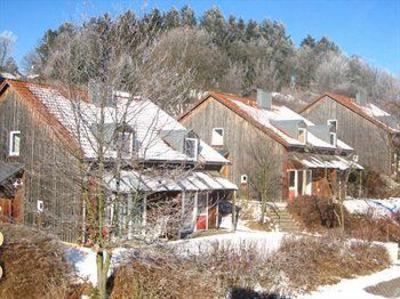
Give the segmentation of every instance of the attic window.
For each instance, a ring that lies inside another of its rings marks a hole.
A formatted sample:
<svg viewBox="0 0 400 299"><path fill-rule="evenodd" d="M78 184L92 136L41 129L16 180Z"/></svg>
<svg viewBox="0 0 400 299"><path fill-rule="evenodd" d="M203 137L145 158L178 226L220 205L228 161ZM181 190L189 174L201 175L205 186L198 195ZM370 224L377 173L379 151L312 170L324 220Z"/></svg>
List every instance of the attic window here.
<svg viewBox="0 0 400 299"><path fill-rule="evenodd" d="M215 146L220 146L224 144L224 129L222 128L213 128L212 133L212 139L211 144Z"/></svg>
<svg viewBox="0 0 400 299"><path fill-rule="evenodd" d="M185 138L184 143L184 154L186 155L190 158L194 160L197 160L198 152L198 139L194 138Z"/></svg>
<svg viewBox="0 0 400 299"><path fill-rule="evenodd" d="M335 119L330 119L332 120L328 120L327 123L328 127L334 131L332 132L337 132L337 120Z"/></svg>
<svg viewBox="0 0 400 299"><path fill-rule="evenodd" d="M336 133L332 133L334 132L330 133L330 144L334 146L338 145L337 144L337 138Z"/></svg>
<svg viewBox="0 0 400 299"><path fill-rule="evenodd" d="M10 132L9 149L9 155L12 156L19 156L20 152L20 135L21 135L20 131L12 131Z"/></svg>
<svg viewBox="0 0 400 299"><path fill-rule="evenodd" d="M302 144L306 144L306 140L307 132L305 128L298 128L298 139Z"/></svg>

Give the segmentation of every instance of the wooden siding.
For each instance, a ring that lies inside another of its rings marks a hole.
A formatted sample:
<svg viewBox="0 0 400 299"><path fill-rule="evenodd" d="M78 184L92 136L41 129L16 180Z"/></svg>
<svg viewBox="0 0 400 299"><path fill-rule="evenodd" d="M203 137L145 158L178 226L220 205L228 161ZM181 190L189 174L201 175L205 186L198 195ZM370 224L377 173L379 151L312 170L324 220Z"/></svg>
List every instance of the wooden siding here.
<svg viewBox="0 0 400 299"><path fill-rule="evenodd" d="M56 234L65 241L77 241L81 232L81 206L79 185L73 179L77 177L78 161L55 136L54 131L39 114L16 94L10 87L1 95L0 102L0 159L18 161L24 163L24 197L23 218L26 225L39 226ZM11 158L8 154L9 146L9 133L14 130L21 130L20 156ZM44 213L38 213L37 205L38 199L44 202Z"/></svg>
<svg viewBox="0 0 400 299"><path fill-rule="evenodd" d="M326 124L329 119L338 119L337 137L354 148L356 154L359 155L359 163L373 169L390 175L392 171L392 156L391 139L387 132L383 129L377 126L370 121L355 113L343 105L327 96L301 113L302 115L317 124Z"/></svg>
<svg viewBox="0 0 400 299"><path fill-rule="evenodd" d="M278 200L285 199L287 195L285 189L287 177L285 164L286 154L286 149L279 143L256 128L247 121L213 98L211 96L201 104L181 121L188 129L192 129L207 143L211 145L212 131L213 128L224 128L224 149L230 153L228 157L232 164L230 167L224 169L225 174L228 174L228 178L239 186L241 175L246 174L250 180L255 168L254 164L253 151L250 147L256 141L262 141L272 151L264 153L272 159L278 159L277 163L282 166L276 169L278 175L282 177L282 183L277 188Z"/></svg>

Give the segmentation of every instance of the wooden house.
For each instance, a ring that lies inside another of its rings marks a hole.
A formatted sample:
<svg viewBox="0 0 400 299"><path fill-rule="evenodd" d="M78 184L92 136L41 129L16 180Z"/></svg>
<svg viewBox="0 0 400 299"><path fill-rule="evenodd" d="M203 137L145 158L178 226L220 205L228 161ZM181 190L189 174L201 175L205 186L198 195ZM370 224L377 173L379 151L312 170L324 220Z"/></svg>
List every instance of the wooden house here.
<svg viewBox="0 0 400 299"><path fill-rule="evenodd" d="M335 122L337 126L337 136L345 142L353 147L355 152L358 156L361 164L373 170L387 174L387 175L398 174L399 168L399 151L400 139L399 120L392 115L371 103L367 103L362 95L358 94L356 98L352 98L345 96L332 93L325 93L314 100L300 111L303 116L318 124L326 124L330 122Z"/></svg>
<svg viewBox="0 0 400 299"><path fill-rule="evenodd" d="M79 104L79 112L83 115L79 120L75 117L76 109L76 100L69 99L62 87L12 80L4 80L0 86L0 162L0 172L11 165L18 165L18 173L4 170L11 182L17 173L20 186L8 195L8 203L18 208L19 213L18 217L22 223L48 230L58 235L64 240L73 242L85 239L88 212L83 196L82 171L97 167L96 158L96 139L90 129L96 128L96 117L99 113L98 108L85 94ZM123 202L116 207L112 205L108 215L118 215L119 226L127 226L127 235L132 235L133 223L132 219L127 219L128 211L132 208L133 194L140 195L140 211L138 219L144 225L154 225L148 216L151 212L148 203L154 200L177 200L185 222L184 229L189 232L200 229L206 229L217 226L219 201L230 200L237 187L218 173L220 169L231 163L229 161L149 100L136 98L129 105L126 113L131 116L125 125L128 129L121 131L116 129L112 134L123 140L125 160L136 162L124 165L117 177L115 173L116 150L113 145L104 152L107 160L105 176L102 183L108 187L107 195L111 200L116 193L122 193ZM108 106L105 127L113 128L114 116L119 117L118 105L116 109ZM114 100L118 103L126 101L129 94L113 91Z"/></svg>
<svg viewBox="0 0 400 299"><path fill-rule="evenodd" d="M199 101L184 113L180 118L181 123L193 130L203 139L226 156L233 163L222 170L225 175L241 187L241 193L247 193L252 197L259 196L259 188L252 183L257 180L264 169L268 168L270 173L264 180L278 179L269 183L274 185L267 193L275 195L269 200L282 200L291 199L305 195L313 195L321 197L328 197L332 195L332 185L329 180L338 173L353 167L360 169L360 165L349 160L349 155L353 152L352 148L337 138L335 125L315 125L307 119L286 107L272 105L271 95L258 89L256 99L241 97L233 94L218 92L209 92ZM262 160L266 161L264 165L257 162Z"/></svg>

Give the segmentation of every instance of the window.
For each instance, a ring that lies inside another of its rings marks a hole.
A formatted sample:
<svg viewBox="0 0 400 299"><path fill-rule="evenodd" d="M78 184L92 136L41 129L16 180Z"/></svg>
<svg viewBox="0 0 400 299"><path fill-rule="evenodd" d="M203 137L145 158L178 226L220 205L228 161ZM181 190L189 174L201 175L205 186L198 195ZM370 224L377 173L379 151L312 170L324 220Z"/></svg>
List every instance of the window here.
<svg viewBox="0 0 400 299"><path fill-rule="evenodd" d="M185 138L184 145L184 153L189 157L194 160L197 160L198 150L198 139L194 138Z"/></svg>
<svg viewBox="0 0 400 299"><path fill-rule="evenodd" d="M296 178L295 171L289 171L289 188L295 188L295 180Z"/></svg>
<svg viewBox="0 0 400 299"><path fill-rule="evenodd" d="M248 182L248 176L246 174L242 174L244 175L241 175L241 179L240 180L241 184L247 184Z"/></svg>
<svg viewBox="0 0 400 299"><path fill-rule="evenodd" d="M327 121L327 125L328 125L330 129L332 129L333 132L337 132L337 121L336 119L332 119Z"/></svg>
<svg viewBox="0 0 400 299"><path fill-rule="evenodd" d="M212 131L212 139L211 144L215 146L220 146L224 144L224 129L222 128L214 128Z"/></svg>
<svg viewBox="0 0 400 299"><path fill-rule="evenodd" d="M330 133L330 144L334 146L338 145L337 144L337 142L336 133Z"/></svg>
<svg viewBox="0 0 400 299"><path fill-rule="evenodd" d="M9 155L12 156L19 156L20 152L20 131L12 131L10 132L9 151Z"/></svg>
<svg viewBox="0 0 400 299"><path fill-rule="evenodd" d="M302 144L306 144L307 136L307 132L305 128L298 128L298 139Z"/></svg>
<svg viewBox="0 0 400 299"><path fill-rule="evenodd" d="M44 204L42 200L38 200L37 203L37 211L38 213L42 213L44 210Z"/></svg>

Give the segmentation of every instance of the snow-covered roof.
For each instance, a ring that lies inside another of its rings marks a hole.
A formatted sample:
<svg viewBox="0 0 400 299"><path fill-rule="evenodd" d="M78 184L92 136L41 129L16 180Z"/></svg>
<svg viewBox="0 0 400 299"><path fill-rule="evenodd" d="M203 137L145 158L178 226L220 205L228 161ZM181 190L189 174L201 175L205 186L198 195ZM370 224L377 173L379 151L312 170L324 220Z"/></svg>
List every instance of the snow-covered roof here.
<svg viewBox="0 0 400 299"><path fill-rule="evenodd" d="M226 104L233 110L246 117L247 120L251 121L257 125L262 127L273 133L278 139L283 141L289 146L302 147L306 146L297 138L297 125L304 124L306 129L315 125L315 124L289 108L285 106L280 106L272 105L270 110L264 109L258 106L255 101L249 98L243 98L232 94L211 92L210 95L218 100L222 100ZM307 130L307 140L306 145L313 148L332 150L338 149L351 151L353 148L346 144L341 140L337 140L336 146L331 144L326 139L324 140ZM294 124L296 128L295 133L287 127L293 126Z"/></svg>
<svg viewBox="0 0 400 299"><path fill-rule="evenodd" d="M225 178L221 177L217 173L202 171L191 171L187 173L183 172L181 175L176 175L175 179L173 175L166 175L165 173L159 176L151 176L135 171L121 171L121 180L118 185L119 191L125 193L129 193L133 191L154 192L160 192L183 191L189 192L219 190L238 190L237 186ZM111 173L106 178L106 182L111 190L117 190L117 181Z"/></svg>
<svg viewBox="0 0 400 299"><path fill-rule="evenodd" d="M350 160L338 155L328 155L314 154L306 153L308 154L298 153L290 153L289 160L294 168L295 169L299 169L303 168L308 169L318 169L322 168L344 170L351 169L362 170L363 168L361 165L354 161Z"/></svg>
<svg viewBox="0 0 400 299"><path fill-rule="evenodd" d="M356 99L345 96L329 92L320 96L314 100L309 104L302 109L301 113L307 110L311 107L319 102L326 96L338 102L344 106L368 120L377 125L393 133L400 133L399 123L400 125L400 119L397 117L385 111L381 108L371 103L360 104Z"/></svg>
<svg viewBox="0 0 400 299"><path fill-rule="evenodd" d="M133 98L128 98L129 94L118 92L114 93L116 105L105 110L105 124L110 126L121 123L122 120L134 130L136 143L138 147L137 155L139 159L146 161L151 161L192 162L193 158L189 157L180 150L169 144L163 139L160 133L164 130L172 131L179 130L187 132L186 128L151 101L147 99ZM83 100L69 100L58 88L45 85L30 83L24 83L24 85L32 94L35 100L40 101L46 108L48 113L57 119L59 122L78 143L86 158L94 160L97 156L96 152L98 147L95 134L95 127L99 123L100 115L100 109L95 105ZM199 150L198 161L204 163L229 163L229 161L201 140L199 140ZM106 154L107 158L112 158L116 156L116 152L111 148L106 148Z"/></svg>

